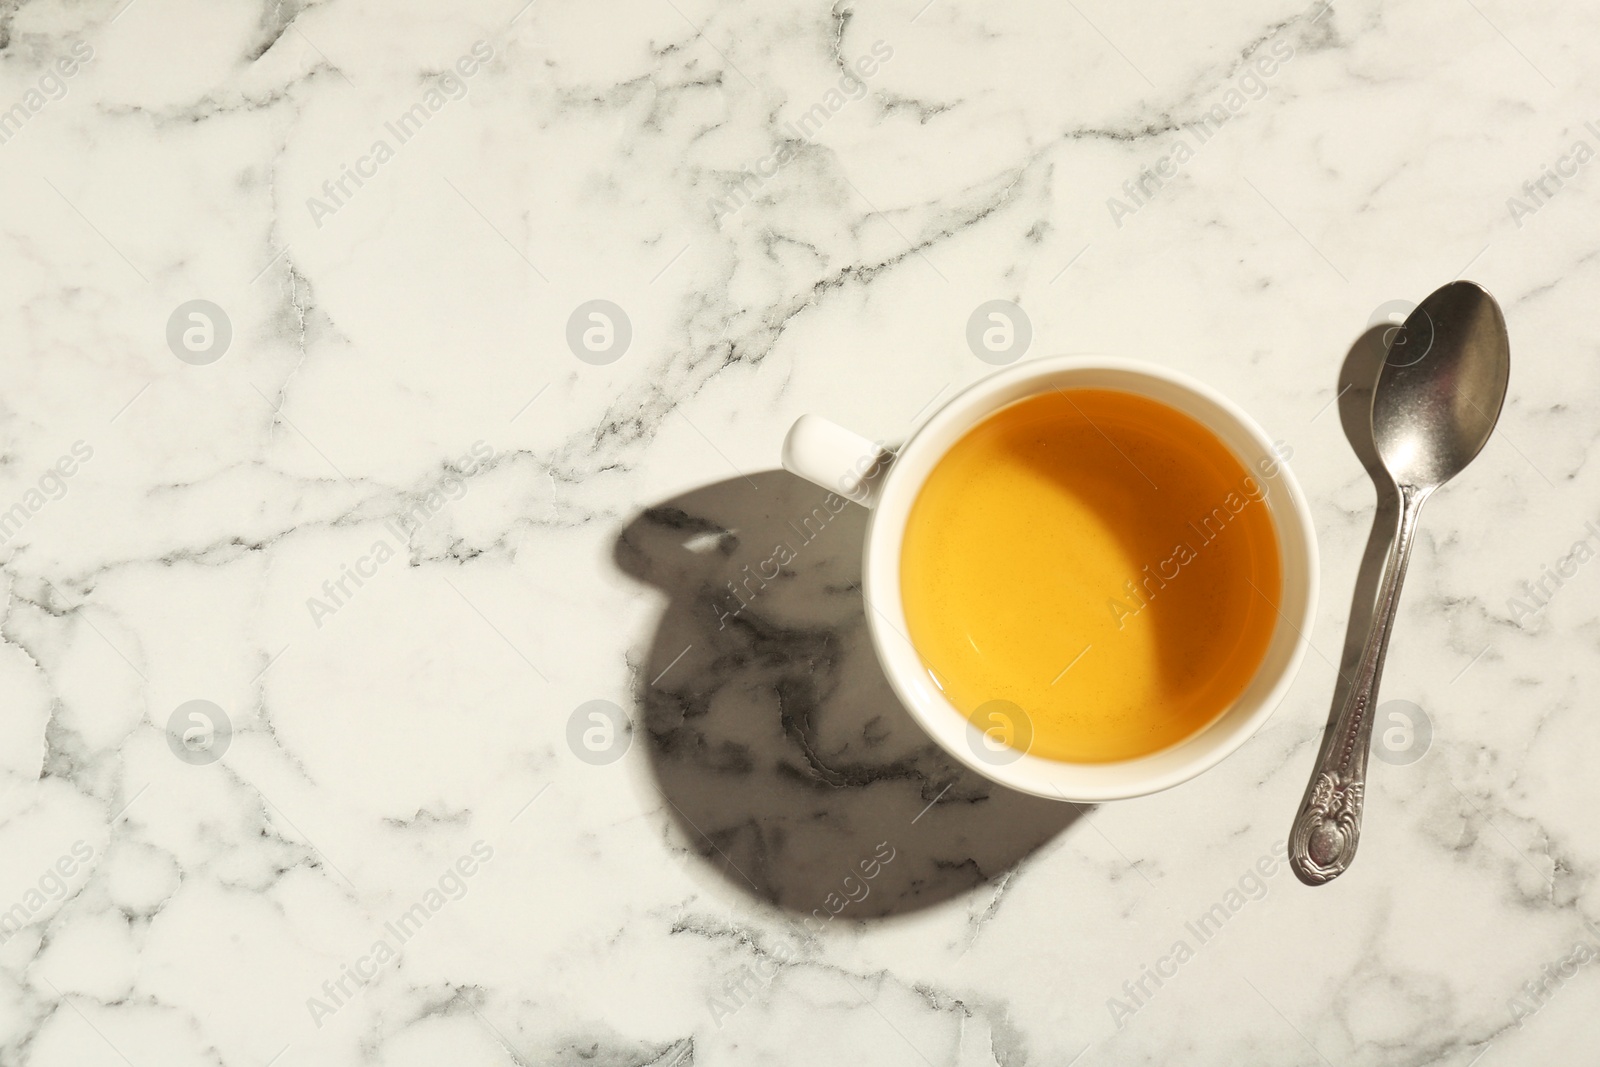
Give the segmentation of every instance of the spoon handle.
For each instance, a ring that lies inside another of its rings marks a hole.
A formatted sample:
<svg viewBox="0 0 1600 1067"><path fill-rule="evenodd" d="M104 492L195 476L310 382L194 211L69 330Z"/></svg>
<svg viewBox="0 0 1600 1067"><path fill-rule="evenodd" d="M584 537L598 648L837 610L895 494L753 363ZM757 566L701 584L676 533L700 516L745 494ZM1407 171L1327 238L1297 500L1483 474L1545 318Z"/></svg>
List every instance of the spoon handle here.
<svg viewBox="0 0 1600 1067"><path fill-rule="evenodd" d="M1373 709L1403 580L1418 524L1419 513L1428 493L1413 486L1401 486L1400 520L1382 574L1373 621L1346 699L1324 741L1319 758L1293 826L1289 844L1290 863L1297 876L1308 885L1322 885L1348 870L1359 843L1367 766L1373 725Z"/></svg>

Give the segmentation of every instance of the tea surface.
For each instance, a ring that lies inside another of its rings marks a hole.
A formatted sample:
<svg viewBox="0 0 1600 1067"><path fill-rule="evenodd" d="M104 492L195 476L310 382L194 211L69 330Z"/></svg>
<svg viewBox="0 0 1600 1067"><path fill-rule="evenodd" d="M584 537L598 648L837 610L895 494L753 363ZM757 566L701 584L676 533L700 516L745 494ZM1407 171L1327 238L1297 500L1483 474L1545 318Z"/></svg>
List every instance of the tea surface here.
<svg viewBox="0 0 1600 1067"><path fill-rule="evenodd" d="M999 741L1044 757L1075 762L1105 762L1142 756L1176 744L1208 726L1242 693L1263 659L1275 628L1281 585L1279 550L1264 481L1199 422L1152 399L1108 390L1060 390L1017 401L973 428L938 462L914 503L903 542L901 585L910 638L934 681L955 705Z"/></svg>

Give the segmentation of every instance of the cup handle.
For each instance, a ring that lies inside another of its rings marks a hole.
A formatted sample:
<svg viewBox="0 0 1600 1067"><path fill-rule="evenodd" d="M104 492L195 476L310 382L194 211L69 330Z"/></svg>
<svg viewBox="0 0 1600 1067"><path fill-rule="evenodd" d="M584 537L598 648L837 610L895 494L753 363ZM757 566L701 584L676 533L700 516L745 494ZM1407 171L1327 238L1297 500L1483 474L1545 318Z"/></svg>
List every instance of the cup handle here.
<svg viewBox="0 0 1600 1067"><path fill-rule="evenodd" d="M787 434L782 451L782 465L786 470L868 508L876 506L883 478L894 456L892 451L820 416L808 414L800 416Z"/></svg>

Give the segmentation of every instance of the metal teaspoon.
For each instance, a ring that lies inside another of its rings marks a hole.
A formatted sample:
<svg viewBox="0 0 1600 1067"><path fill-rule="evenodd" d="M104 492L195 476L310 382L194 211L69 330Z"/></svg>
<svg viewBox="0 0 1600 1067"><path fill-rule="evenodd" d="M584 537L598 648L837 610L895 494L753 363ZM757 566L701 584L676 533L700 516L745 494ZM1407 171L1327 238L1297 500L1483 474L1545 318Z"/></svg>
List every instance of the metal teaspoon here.
<svg viewBox="0 0 1600 1067"><path fill-rule="evenodd" d="M1375 700L1401 588L1422 506L1432 493L1466 467L1488 441L1500 413L1509 377L1509 344L1503 314L1491 295L1475 283L1458 280L1431 293L1394 333L1373 392L1371 418L1374 446L1399 493L1401 505L1397 528L1380 580L1372 624L1348 694L1326 737L1289 839L1290 864L1299 878L1308 885L1322 885L1349 869L1359 842Z"/></svg>

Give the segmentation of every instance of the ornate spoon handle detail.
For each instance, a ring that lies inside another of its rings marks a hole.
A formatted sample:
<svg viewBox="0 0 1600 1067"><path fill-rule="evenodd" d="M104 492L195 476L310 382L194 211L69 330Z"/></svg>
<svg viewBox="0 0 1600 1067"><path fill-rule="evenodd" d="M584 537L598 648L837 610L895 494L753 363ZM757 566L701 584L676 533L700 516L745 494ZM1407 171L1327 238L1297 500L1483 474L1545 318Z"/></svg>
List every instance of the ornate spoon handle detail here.
<svg viewBox="0 0 1600 1067"><path fill-rule="evenodd" d="M1402 504L1398 528L1385 563L1371 627L1356 672L1345 701L1325 737L1310 783L1291 831L1289 843L1290 864L1299 878L1308 885L1322 885L1343 873L1351 865L1359 842L1366 776L1373 723L1372 706L1375 701L1404 576L1418 524L1419 513L1430 491L1401 485Z"/></svg>

